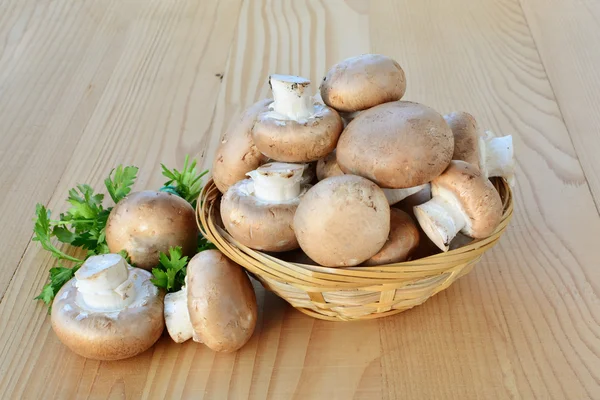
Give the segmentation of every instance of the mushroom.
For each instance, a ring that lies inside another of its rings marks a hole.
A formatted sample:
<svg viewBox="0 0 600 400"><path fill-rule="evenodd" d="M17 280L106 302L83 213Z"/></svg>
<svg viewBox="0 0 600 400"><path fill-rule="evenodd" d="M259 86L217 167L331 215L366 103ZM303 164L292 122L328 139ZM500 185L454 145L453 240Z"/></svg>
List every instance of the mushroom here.
<svg viewBox="0 0 600 400"><path fill-rule="evenodd" d="M448 251L450 243L459 231L472 238L484 238L492 234L500 222L503 210L501 198L490 181L486 179L476 167L464 161L453 160L443 174L431 181L432 200L413 208L415 215L420 225L428 237L443 251Z"/></svg>
<svg viewBox="0 0 600 400"><path fill-rule="evenodd" d="M268 109L268 105L272 103L272 99L264 99L255 103L245 110L241 115L234 123L230 125L223 137L215 156L212 169L213 181L221 193L225 193L230 186L245 178L246 173L255 169L267 162L267 157L262 154L256 147L252 139L252 129L259 114Z"/></svg>
<svg viewBox="0 0 600 400"><path fill-rule="evenodd" d="M153 277L149 272L129 265L120 254L104 254L89 257L75 273L74 277L61 288L53 301L51 317L52 328L62 343L76 353L87 358L99 360L117 360L132 357L149 349L160 337L164 329L163 310L163 293L149 280Z"/></svg>
<svg viewBox="0 0 600 400"><path fill-rule="evenodd" d="M377 54L364 54L359 56L348 58L333 66L327 73L320 85L320 92L324 103L340 112L351 113L367 109L383 103L400 100L406 92L406 83L404 71L396 61L386 56Z"/></svg>
<svg viewBox="0 0 600 400"><path fill-rule="evenodd" d="M322 180L332 176L337 176L345 174L340 168L336 160L336 150L317 162L317 169L316 171L318 180ZM416 187L401 189L390 189L384 188L383 190L389 205L393 205L410 196L421 191L430 185L424 184Z"/></svg>
<svg viewBox="0 0 600 400"><path fill-rule="evenodd" d="M301 198L310 185L301 185L304 166L299 164L279 163L268 163L247 174L251 178L239 182L229 188L222 198L220 211L222 220L226 229L236 240L253 249L265 251L280 252L296 249L298 245L292 226L293 218Z"/></svg>
<svg viewBox="0 0 600 400"><path fill-rule="evenodd" d="M513 149L512 136L495 137L490 131L486 131L484 135L480 134L477 122L471 114L464 112L454 112L444 116L453 133L454 137L454 149L453 160L462 160L472 164L481 170L482 174L486 177L504 177L510 185L514 185L514 153Z"/></svg>
<svg viewBox="0 0 600 400"><path fill-rule="evenodd" d="M390 232L387 241L381 250L376 254L363 263L362 265L371 266L402 262L407 260L419 246L419 231L416 225L409 215L400 209L392 208L390 211L391 215L390 228Z"/></svg>
<svg viewBox="0 0 600 400"><path fill-rule="evenodd" d="M364 111L346 127L339 139L336 152L337 162L343 172L362 176L376 182L381 188L399 189L416 187L427 183L442 173L449 163L452 157L454 146L452 131L442 116L427 106L415 102L397 101L379 105Z"/></svg>
<svg viewBox="0 0 600 400"><path fill-rule="evenodd" d="M307 191L297 208L293 223L295 233L301 248L311 259L323 266L334 267L355 266L375 255L386 243L390 229L390 208L383 192L376 184L362 177L351 175L342 175L328 178L321 181Z"/></svg>
<svg viewBox="0 0 600 400"><path fill-rule="evenodd" d="M191 338L196 342L203 343L213 351L222 352L234 352L244 346L252 336L256 325L258 308L255 293L249 278L242 268L227 258L219 250L206 250L195 255L190 261L187 267L186 284L180 291L165 295L165 320L168 333L176 343L183 343Z"/></svg>
<svg viewBox="0 0 600 400"><path fill-rule="evenodd" d="M330 153L335 147L343 127L342 119L335 110L313 100L310 94L310 81L302 77L283 75L271 75L269 81L273 94L274 100L267 111L260 114L252 130L253 139L256 146L262 153L273 159L281 162L302 163L316 161Z"/></svg>
<svg viewBox="0 0 600 400"><path fill-rule="evenodd" d="M131 193L118 203L111 211L106 226L106 239L110 252L115 253L126 250L132 262L135 266L143 269L150 270L158 264L160 252L167 253L169 248L180 246L184 255L191 256L196 252L198 236L198 228L195 222L195 213L193 207L185 200L179 196L164 192L146 191Z"/></svg>
<svg viewBox="0 0 600 400"><path fill-rule="evenodd" d="M416 220L414 212L414 207L425 203L431 199L431 186L429 183L420 191L412 195L407 197L395 205L395 207L405 212L414 220ZM422 258L436 254L440 252L440 250L429 238L422 229L418 222L416 225L419 232L419 244L416 250L412 254L411 259L414 260Z"/></svg>

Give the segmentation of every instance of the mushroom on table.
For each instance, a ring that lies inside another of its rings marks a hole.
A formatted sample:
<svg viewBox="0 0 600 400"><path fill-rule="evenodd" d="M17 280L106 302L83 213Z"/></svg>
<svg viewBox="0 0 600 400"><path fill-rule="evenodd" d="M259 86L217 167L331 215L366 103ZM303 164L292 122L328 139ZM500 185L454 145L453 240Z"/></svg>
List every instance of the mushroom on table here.
<svg viewBox="0 0 600 400"><path fill-rule="evenodd" d="M191 338L196 342L203 343L212 350L220 352L233 352L245 345L251 337L256 325L258 308L254 291L251 283L244 270L217 250L206 250L194 256L190 261L187 268L186 285L178 292L167 294L165 298L165 321L169 335L176 343L183 343Z"/></svg>
<svg viewBox="0 0 600 400"><path fill-rule="evenodd" d="M195 222L195 210L185 199L171 193L150 191L142 191L130 194L119 202L112 210L109 216L106 227L106 239L110 252L115 253L126 250L133 264L140 268L150 270L158 264L160 252L167 253L170 247L181 247L184 255L191 256L196 250L199 230Z"/></svg>
<svg viewBox="0 0 600 400"><path fill-rule="evenodd" d="M164 330L163 307L163 294L151 283L152 274L142 269L131 267L120 254L103 254L89 257L70 280L60 290L53 301L51 317L52 328L61 341L74 352L86 358L101 360L118 360L134 356L147 350L158 340Z"/></svg>

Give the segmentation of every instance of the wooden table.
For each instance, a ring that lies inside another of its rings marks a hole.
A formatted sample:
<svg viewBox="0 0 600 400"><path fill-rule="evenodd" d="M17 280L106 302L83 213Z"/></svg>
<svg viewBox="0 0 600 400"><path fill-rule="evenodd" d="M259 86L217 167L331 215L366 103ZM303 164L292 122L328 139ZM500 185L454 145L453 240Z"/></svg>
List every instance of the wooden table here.
<svg viewBox="0 0 600 400"><path fill-rule="evenodd" d="M0 399L78 398L343 399L415 399L600 398L600 259L598 255L600 232L600 2L591 0L325 0L321 1L237 0L0 0L0 253ZM267 76L275 72L309 76L316 84L335 61L365 52L379 52L396 58L407 72L408 89L405 98L428 104L443 113L464 109L474 114L484 128L514 136L518 164L514 221L501 241L470 274L423 305L391 318L357 323L332 323L308 318L257 286L261 315L254 338L237 354L217 354L192 341L177 346L165 335L151 351L122 362L100 362L83 359L67 350L53 334L45 306L33 299L46 281L53 259L31 240L34 205L41 202L56 212L64 210L67 190L79 182L99 188L110 169L120 163L139 165L141 171L136 188L158 188L162 183L159 161L180 167L187 152L209 167L219 139L230 120L253 101L268 95Z"/></svg>

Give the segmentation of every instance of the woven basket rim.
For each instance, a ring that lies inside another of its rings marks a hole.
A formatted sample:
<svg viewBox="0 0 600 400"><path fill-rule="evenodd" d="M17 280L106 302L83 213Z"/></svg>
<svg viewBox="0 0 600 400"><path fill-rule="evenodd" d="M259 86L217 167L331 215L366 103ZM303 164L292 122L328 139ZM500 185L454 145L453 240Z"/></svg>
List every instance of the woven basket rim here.
<svg viewBox="0 0 600 400"><path fill-rule="evenodd" d="M511 188L503 178L491 178L500 194L503 202L503 215L500 223L493 233L485 238L475 240L462 247L410 261L376 266L363 266L330 268L285 261L266 253L248 248L233 238L222 228L216 225L214 218L215 204L220 198L221 194L211 178L204 187L197 201L196 221L201 233L228 257L262 280L268 280L290 285L308 292L320 292L342 290L368 290L376 288L380 290L388 285L393 286L399 281L408 284L412 281L416 282L445 273L453 273L466 262L475 262L489 249L496 244L508 226L513 214L513 194ZM314 311L308 310L312 316Z"/></svg>

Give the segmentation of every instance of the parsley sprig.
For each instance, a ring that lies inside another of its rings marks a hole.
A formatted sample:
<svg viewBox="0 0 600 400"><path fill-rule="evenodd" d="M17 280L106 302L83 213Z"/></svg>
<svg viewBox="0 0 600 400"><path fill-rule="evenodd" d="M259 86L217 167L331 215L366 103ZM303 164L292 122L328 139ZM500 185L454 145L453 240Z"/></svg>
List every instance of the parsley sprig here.
<svg viewBox="0 0 600 400"><path fill-rule="evenodd" d="M67 201L71 206L66 212L60 215L58 220L51 220L51 211L41 204L36 204L36 215L34 221L34 235L32 240L37 242L56 259L59 266L50 269L49 282L43 287L42 292L34 299L41 300L48 305L52 302L57 292L74 274L87 258L93 255L109 253L105 233L106 223L112 207L104 208L103 203L104 195L95 193L93 188L86 184L80 184L70 190ZM138 168L131 166L126 167L120 166L111 172L104 183L112 199L117 202L129 194L137 176ZM67 244L87 250L85 258L74 257L62 251L53 244L53 237L62 243ZM72 267L67 267L61 262L69 262Z"/></svg>
<svg viewBox="0 0 600 400"><path fill-rule="evenodd" d="M75 273L89 256L109 253L105 231L108 217L113 207L103 206L104 194L95 193L93 188L86 184L79 184L68 192L67 201L70 205L69 209L56 220L51 219L51 211L41 204L36 205L33 241L36 241L57 260L57 266L50 268L49 281L35 299L50 305L61 287L73 277ZM180 196L194 207L202 188L202 179L209 171L198 172L195 159L191 163L187 155L182 170L170 169L161 163L163 175L168 179L160 190ZM168 254L160 253L159 264L153 271L153 283L169 292L179 291L184 283L187 269L188 257L183 255L180 247L170 248ZM127 196L131 191L139 171L138 167L118 165L103 182L112 201L116 204ZM86 250L85 258L75 257L63 251L53 243L56 241ZM199 233L197 252L217 248ZM122 255L131 262L125 251L121 251Z"/></svg>
<svg viewBox="0 0 600 400"><path fill-rule="evenodd" d="M175 194L183 198L191 204L195 209L197 200L202 188L202 178L208 173L208 169L198 174L196 167L197 163L194 159L190 165L189 160L189 156L186 155L183 168L181 172L176 169L169 170L164 164L161 164L163 175L168 178L161 190Z"/></svg>

